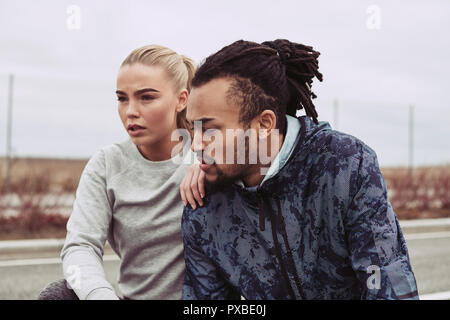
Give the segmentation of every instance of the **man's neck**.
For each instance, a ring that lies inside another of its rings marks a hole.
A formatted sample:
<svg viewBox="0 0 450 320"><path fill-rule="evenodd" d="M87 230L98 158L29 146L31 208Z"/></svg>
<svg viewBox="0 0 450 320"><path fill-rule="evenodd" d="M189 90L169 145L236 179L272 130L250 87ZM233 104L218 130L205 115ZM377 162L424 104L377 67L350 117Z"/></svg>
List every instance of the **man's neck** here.
<svg viewBox="0 0 450 320"><path fill-rule="evenodd" d="M284 135L280 134L278 139L279 139L278 147L276 151L272 154L270 145L267 149L270 154L270 162L264 165L259 162L256 164L251 166L251 172L242 179L243 182L246 187L250 187L257 186L264 180L265 175L268 171L274 160L279 153L282 147L284 140Z"/></svg>

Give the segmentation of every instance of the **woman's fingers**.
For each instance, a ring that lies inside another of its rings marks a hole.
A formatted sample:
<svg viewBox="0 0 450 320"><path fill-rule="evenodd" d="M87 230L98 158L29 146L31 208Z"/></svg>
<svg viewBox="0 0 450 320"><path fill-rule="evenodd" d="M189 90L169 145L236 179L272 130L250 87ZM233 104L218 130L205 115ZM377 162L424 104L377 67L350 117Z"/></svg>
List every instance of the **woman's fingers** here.
<svg viewBox="0 0 450 320"><path fill-rule="evenodd" d="M197 206L191 186L192 185L193 177L195 173L195 164L194 164L187 169L185 176L183 179L182 183L180 186L180 190L182 197L185 206L189 203L194 210Z"/></svg>
<svg viewBox="0 0 450 320"><path fill-rule="evenodd" d="M190 182L192 178L192 174L193 172L192 167L189 167L187 170L185 175L180 185L180 192L182 200L185 206L187 205L189 201L188 197L187 192L189 189Z"/></svg>
<svg viewBox="0 0 450 320"><path fill-rule="evenodd" d="M201 198L204 198L205 196L205 182L204 184L205 177L205 173L204 171L200 169L200 172L198 178L198 187L200 194Z"/></svg>
<svg viewBox="0 0 450 320"><path fill-rule="evenodd" d="M194 173L193 171L192 179L190 185L190 190L192 193L194 198L198 203L201 206L203 206L203 201L201 195L200 196L199 186L198 179L199 181L199 176L202 171L199 166L198 164L194 164L193 167Z"/></svg>
<svg viewBox="0 0 450 320"><path fill-rule="evenodd" d="M188 168L180 186L180 192L182 200L185 206L189 203L193 209L196 209L197 203L201 206L205 205L204 204L203 199L205 195L205 186L204 182L205 176L205 171L201 170L199 164L194 164Z"/></svg>
<svg viewBox="0 0 450 320"><path fill-rule="evenodd" d="M184 190L184 177L183 180L181 184L180 185L180 193L182 200L182 201L185 207L187 204L187 202Z"/></svg>
<svg viewBox="0 0 450 320"><path fill-rule="evenodd" d="M183 185L183 183L181 183L180 188L181 202L182 200L184 205L186 205L187 204L186 197L184 194Z"/></svg>

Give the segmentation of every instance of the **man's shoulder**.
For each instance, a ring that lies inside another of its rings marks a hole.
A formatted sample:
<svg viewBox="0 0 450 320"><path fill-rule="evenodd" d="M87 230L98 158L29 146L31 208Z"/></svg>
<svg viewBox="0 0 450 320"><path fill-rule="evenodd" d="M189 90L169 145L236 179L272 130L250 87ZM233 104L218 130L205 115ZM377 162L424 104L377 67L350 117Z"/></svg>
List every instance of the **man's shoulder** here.
<svg viewBox="0 0 450 320"><path fill-rule="evenodd" d="M289 177L288 183L298 189L304 186L306 180L311 179L314 186L320 187L321 183L333 181L330 185L340 185L342 190L344 186L354 184L365 170L376 170L378 165L376 152L360 139L349 134L333 130L325 130L319 133L309 143L307 152L300 152L294 160L282 172L282 177ZM277 188L279 185L275 185L271 188ZM329 178L324 180L325 176Z"/></svg>
<svg viewBox="0 0 450 320"><path fill-rule="evenodd" d="M221 220L226 216L229 211L229 206L233 204L234 197L231 193L235 194L234 190L231 186L224 191L209 192L206 189L206 195L203 200L204 204L203 206L198 206L194 210L189 204L184 207L182 218L182 226L183 232L189 231L193 232L197 235L201 235L204 231L210 233L210 231L217 227Z"/></svg>
<svg viewBox="0 0 450 320"><path fill-rule="evenodd" d="M204 205L202 206L198 206L194 210L189 204L185 206L184 213L190 215L202 216L207 215L211 212L219 212L223 210L226 210L225 207L230 204L230 199L232 199L236 196L233 186L228 186L225 190L217 191L211 191L207 189L205 196L203 199Z"/></svg>
<svg viewBox="0 0 450 320"><path fill-rule="evenodd" d="M309 144L308 149L308 155L317 162L336 163L341 164L345 167L351 167L358 166L363 159L377 159L376 152L362 140L350 134L334 130L324 130L316 134L316 135Z"/></svg>

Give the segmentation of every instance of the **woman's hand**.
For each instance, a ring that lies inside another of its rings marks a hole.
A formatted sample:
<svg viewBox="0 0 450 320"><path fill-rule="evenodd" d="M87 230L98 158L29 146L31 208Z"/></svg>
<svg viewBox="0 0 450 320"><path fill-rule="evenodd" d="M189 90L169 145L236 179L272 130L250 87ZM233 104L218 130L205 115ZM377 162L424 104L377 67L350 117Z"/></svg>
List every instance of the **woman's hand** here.
<svg viewBox="0 0 450 320"><path fill-rule="evenodd" d="M205 173L200 167L198 163L195 163L188 168L184 178L180 186L180 191L182 200L185 206L189 203L193 209L197 209L197 203L201 206L203 206L203 201L202 199L205 195L204 183Z"/></svg>

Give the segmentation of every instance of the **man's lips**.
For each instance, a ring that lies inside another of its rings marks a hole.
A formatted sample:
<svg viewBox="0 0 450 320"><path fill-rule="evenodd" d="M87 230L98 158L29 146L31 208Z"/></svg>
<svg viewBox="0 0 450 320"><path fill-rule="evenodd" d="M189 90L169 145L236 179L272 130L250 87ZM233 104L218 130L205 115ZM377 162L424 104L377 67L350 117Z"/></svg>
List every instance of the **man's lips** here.
<svg viewBox="0 0 450 320"><path fill-rule="evenodd" d="M200 162L200 169L204 171L207 171L210 166L214 164L214 160L212 159L207 158L207 161L205 161L205 157L198 157L198 161Z"/></svg>

